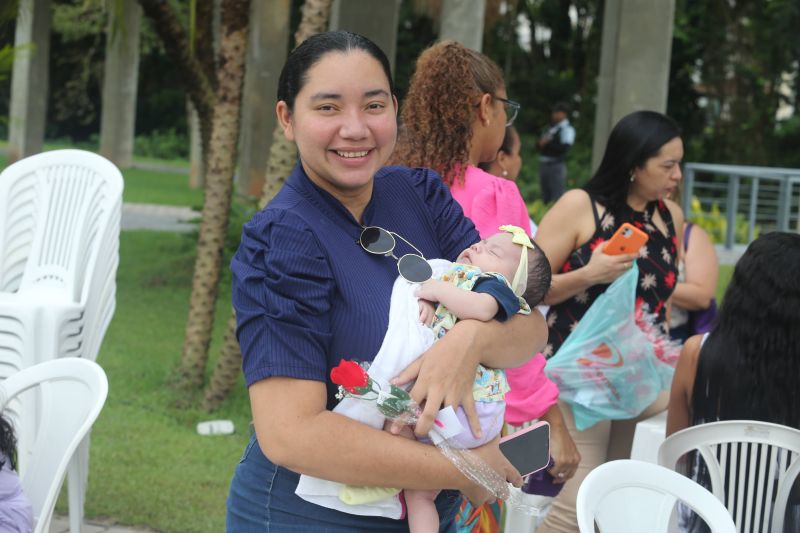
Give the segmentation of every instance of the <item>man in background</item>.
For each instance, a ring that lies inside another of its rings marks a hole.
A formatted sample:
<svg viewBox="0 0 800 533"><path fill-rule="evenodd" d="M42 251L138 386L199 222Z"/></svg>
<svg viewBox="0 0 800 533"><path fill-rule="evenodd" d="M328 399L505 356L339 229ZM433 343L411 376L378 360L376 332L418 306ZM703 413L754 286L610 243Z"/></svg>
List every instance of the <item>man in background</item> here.
<svg viewBox="0 0 800 533"><path fill-rule="evenodd" d="M564 193L566 184L566 168L565 157L575 140L575 130L570 124L568 119L569 107L566 103L560 102L554 105L551 111L551 126L543 133L538 142L540 152L539 159L540 189L542 200L546 203L554 202Z"/></svg>

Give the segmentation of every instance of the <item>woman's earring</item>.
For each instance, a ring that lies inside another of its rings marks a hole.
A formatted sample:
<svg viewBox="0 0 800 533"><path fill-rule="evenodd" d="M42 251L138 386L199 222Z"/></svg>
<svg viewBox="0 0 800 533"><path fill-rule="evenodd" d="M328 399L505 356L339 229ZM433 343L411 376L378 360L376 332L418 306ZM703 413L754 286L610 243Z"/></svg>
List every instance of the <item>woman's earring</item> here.
<svg viewBox="0 0 800 533"><path fill-rule="evenodd" d="M635 178L635 177L634 173L631 173L630 176L630 182L633 183Z"/></svg>
<svg viewBox="0 0 800 533"><path fill-rule="evenodd" d="M502 176L506 177L508 174L507 170L503 169L502 172Z"/></svg>

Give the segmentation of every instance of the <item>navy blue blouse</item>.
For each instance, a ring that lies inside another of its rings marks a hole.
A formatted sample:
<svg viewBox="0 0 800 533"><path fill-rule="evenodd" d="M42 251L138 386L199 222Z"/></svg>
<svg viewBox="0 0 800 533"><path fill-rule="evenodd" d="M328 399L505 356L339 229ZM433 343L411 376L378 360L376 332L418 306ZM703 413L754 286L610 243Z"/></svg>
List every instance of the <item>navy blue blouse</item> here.
<svg viewBox="0 0 800 533"><path fill-rule="evenodd" d="M322 381L328 385L328 410L336 405L335 388L329 379L329 372L342 358L371 361L378 351L387 330L392 287L398 273L394 258L366 253L357 242L362 226L338 200L311 182L298 164L276 197L244 227L240 246L231 263L233 277L232 298L238 322L237 335L243 358L243 367L247 386L273 375ZM372 197L363 214L363 225L379 226L402 236L419 249L425 257L454 260L461 251L479 240L478 233L438 175L429 169L411 169L403 167L385 167L375 175ZM398 238L395 256L413 251Z"/></svg>

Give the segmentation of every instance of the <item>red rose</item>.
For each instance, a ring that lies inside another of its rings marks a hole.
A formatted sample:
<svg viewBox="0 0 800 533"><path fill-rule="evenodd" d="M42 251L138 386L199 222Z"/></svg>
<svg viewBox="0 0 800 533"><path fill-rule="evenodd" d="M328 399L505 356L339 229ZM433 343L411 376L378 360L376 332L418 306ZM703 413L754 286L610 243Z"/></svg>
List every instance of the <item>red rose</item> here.
<svg viewBox="0 0 800 533"><path fill-rule="evenodd" d="M342 360L337 367L333 368L330 374L332 382L343 387L352 394L358 394L355 389L365 387L368 383L369 378L367 372L359 365L353 361Z"/></svg>

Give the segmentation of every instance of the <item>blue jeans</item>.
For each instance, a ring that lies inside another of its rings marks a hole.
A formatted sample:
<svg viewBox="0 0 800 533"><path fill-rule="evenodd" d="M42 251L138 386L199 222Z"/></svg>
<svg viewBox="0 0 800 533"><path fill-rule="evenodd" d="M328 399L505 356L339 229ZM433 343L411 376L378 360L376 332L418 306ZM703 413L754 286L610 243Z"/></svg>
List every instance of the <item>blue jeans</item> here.
<svg viewBox="0 0 800 533"><path fill-rule="evenodd" d="M369 533L377 531L408 532L407 521L347 514L310 503L300 498L294 492L300 475L275 465L265 457L253 434L235 471L231 484L227 504L226 533L316 532L339 533ZM461 500L458 491L442 491L436 501L440 519L440 533L456 533L454 518Z"/></svg>

